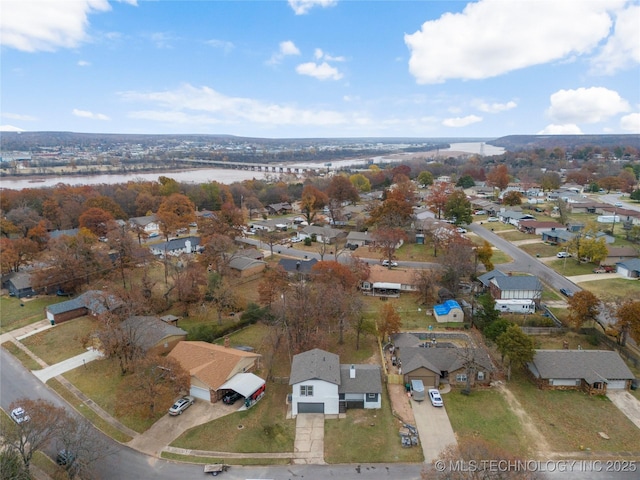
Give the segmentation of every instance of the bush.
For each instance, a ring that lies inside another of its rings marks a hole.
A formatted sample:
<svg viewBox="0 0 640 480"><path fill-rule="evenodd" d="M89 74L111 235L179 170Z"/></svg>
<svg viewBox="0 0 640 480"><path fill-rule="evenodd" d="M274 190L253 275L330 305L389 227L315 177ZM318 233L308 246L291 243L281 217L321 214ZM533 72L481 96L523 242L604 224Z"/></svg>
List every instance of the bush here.
<svg viewBox="0 0 640 480"><path fill-rule="evenodd" d="M267 310L260 307L254 303L250 303L240 317L240 321L219 325L198 325L192 328L188 333L187 340L194 341L203 341L211 343L218 339L223 337L228 334L247 326L253 324L262 319L270 320L270 316Z"/></svg>
<svg viewBox="0 0 640 480"><path fill-rule="evenodd" d="M310 237L306 237L304 240L304 245L306 246L310 246L312 245L312 241Z"/></svg>

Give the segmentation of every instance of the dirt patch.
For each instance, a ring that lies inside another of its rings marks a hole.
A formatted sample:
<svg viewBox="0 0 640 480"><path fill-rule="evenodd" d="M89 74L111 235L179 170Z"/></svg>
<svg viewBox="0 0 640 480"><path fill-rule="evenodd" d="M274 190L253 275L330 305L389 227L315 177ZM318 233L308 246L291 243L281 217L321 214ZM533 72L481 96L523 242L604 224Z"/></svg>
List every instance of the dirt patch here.
<svg viewBox="0 0 640 480"><path fill-rule="evenodd" d="M393 413L405 423L415 425L415 419L411 405L409 396L407 394L403 385L393 384L388 384L387 386Z"/></svg>

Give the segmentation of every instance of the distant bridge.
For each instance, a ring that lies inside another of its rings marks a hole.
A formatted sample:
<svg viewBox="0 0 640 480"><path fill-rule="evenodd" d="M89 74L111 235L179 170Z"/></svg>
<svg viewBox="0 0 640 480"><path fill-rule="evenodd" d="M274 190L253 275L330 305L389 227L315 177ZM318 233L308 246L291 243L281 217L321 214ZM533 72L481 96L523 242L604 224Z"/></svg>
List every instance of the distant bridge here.
<svg viewBox="0 0 640 480"><path fill-rule="evenodd" d="M175 159L177 161L210 165L217 167L232 169L263 172L282 173L294 173L296 174L308 172L321 172L323 169L315 167L298 167L283 165L279 165L259 163L235 162L219 160L211 160L187 158Z"/></svg>

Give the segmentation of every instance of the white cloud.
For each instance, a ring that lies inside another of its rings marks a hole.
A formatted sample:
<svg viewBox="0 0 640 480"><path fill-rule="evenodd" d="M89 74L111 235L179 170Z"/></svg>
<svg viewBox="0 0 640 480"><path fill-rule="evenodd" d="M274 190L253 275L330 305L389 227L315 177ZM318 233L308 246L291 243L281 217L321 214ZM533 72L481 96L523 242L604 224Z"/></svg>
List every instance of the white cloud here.
<svg viewBox="0 0 640 480"><path fill-rule="evenodd" d="M480 111L488 113L498 113L510 110L517 107L517 103L513 101L510 101L506 103L488 103L480 100L473 103Z"/></svg>
<svg viewBox="0 0 640 480"><path fill-rule="evenodd" d="M592 60L592 73L597 73L610 75L618 71L634 65L640 63L640 42L638 36L638 28L640 16L640 6L636 5L632 5L624 10L617 13L614 32L609 38L599 54Z"/></svg>
<svg viewBox="0 0 640 480"><path fill-rule="evenodd" d="M233 43L228 41L220 40L216 39L212 39L207 41L204 43L214 48L221 49L226 54L228 54L235 47Z"/></svg>
<svg viewBox="0 0 640 480"><path fill-rule="evenodd" d="M36 118L30 115L21 114L17 114L8 112L2 112L2 117L5 118L14 120L27 121L34 121L37 119Z"/></svg>
<svg viewBox="0 0 640 480"><path fill-rule="evenodd" d="M298 65L296 68L296 72L300 74L310 76L322 80L340 80L343 76L336 68L331 66L325 62L318 64L312 62L309 62Z"/></svg>
<svg viewBox="0 0 640 480"><path fill-rule="evenodd" d="M266 63L270 65L280 64L284 58L288 56L300 55L300 51L293 41L288 40L280 42L278 52L274 53L271 57Z"/></svg>
<svg viewBox="0 0 640 480"><path fill-rule="evenodd" d="M337 0L288 0L289 5L294 11L296 15L302 15L308 13L311 8L318 6L323 7L323 8L335 6L337 4Z"/></svg>
<svg viewBox="0 0 640 480"><path fill-rule="evenodd" d="M442 125L448 127L464 127L482 121L482 117L474 115L469 115L464 117L460 117L448 118L442 121Z"/></svg>
<svg viewBox="0 0 640 480"><path fill-rule="evenodd" d="M16 127L12 125L0 125L0 131L5 132L22 132L26 130Z"/></svg>
<svg viewBox="0 0 640 480"><path fill-rule="evenodd" d="M72 112L73 115L83 118L86 118L94 120L99 120L106 121L104 120L109 120L111 119L107 116L103 114L90 112L90 111L81 110L77 109L73 109Z"/></svg>
<svg viewBox="0 0 640 480"><path fill-rule="evenodd" d="M632 113L622 117L620 120L620 128L631 133L640 134L640 113Z"/></svg>
<svg viewBox="0 0 640 480"><path fill-rule="evenodd" d="M537 133L539 135L576 135L583 134L581 130L577 125L573 124L565 124L561 125L555 124L548 125L542 130Z"/></svg>
<svg viewBox="0 0 640 480"><path fill-rule="evenodd" d="M91 65L91 63L87 61L81 60L80 59L77 63L78 66L82 67L86 67Z"/></svg>
<svg viewBox="0 0 640 480"><path fill-rule="evenodd" d="M346 60L344 56L333 56L324 52L321 48L316 48L314 51L314 57L317 61L318 60L324 59L326 61L343 62Z"/></svg>
<svg viewBox="0 0 640 480"><path fill-rule="evenodd" d="M336 125L350 125L355 118L348 118L342 112L327 110L301 109L294 106L272 104L249 98L225 96L209 87L196 87L186 84L175 90L144 93L135 91L123 92L119 94L125 100L155 104L155 108L130 112L129 117L139 119L185 124L244 124L251 123L269 127L287 125L331 126Z"/></svg>
<svg viewBox="0 0 640 480"><path fill-rule="evenodd" d="M2 0L2 14L0 18L0 44L8 47L27 52L46 51L53 51L59 48L73 48L88 39L86 31L89 25L88 18L90 14L111 10L108 0L55 0L39 1L17 0ZM136 6L136 0L130 0L126 2Z"/></svg>
<svg viewBox="0 0 640 480"><path fill-rule="evenodd" d="M609 12L624 5L624 0L563 1L551 0L523 0L519 1L481 0L467 5L462 13L446 13L438 19L425 22L420 31L405 35L405 42L410 51L409 70L420 84L443 82L448 79L481 79L493 77L518 69L564 59L571 55L587 54L609 35L612 22Z"/></svg>
<svg viewBox="0 0 640 480"><path fill-rule="evenodd" d="M550 96L551 105L548 111L549 116L553 121L563 124L597 123L617 114L626 112L630 110L629 104L615 91L602 87L592 87L590 88L580 88L573 90L559 90Z"/></svg>

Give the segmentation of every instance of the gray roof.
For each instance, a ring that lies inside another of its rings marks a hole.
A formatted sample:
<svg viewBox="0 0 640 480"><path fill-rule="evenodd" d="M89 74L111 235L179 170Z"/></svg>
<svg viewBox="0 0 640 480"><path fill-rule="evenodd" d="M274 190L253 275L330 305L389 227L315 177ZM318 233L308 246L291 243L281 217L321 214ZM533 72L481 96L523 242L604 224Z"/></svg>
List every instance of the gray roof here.
<svg viewBox="0 0 640 480"><path fill-rule="evenodd" d="M616 264L619 265L631 271L640 271L640 259L638 258L634 258L632 259L619 262Z"/></svg>
<svg viewBox="0 0 640 480"><path fill-rule="evenodd" d="M183 249L185 248L186 241L190 240L192 249L200 245L200 237L192 236L187 237L180 237L172 239L167 242L160 243L152 245L150 248L154 250L161 251L171 251Z"/></svg>
<svg viewBox="0 0 640 480"><path fill-rule="evenodd" d="M495 269L493 270L485 273L481 275L477 278L484 286L488 286L491 280L496 277L501 276L507 276L506 274L499 270Z"/></svg>
<svg viewBox="0 0 640 480"><path fill-rule="evenodd" d="M74 228L76 229L60 230L56 230L49 232L49 235L51 239L55 239L59 238L63 236L67 236L74 237L78 234L79 230L78 228Z"/></svg>
<svg viewBox="0 0 640 480"><path fill-rule="evenodd" d="M151 223L157 222L157 217L155 213L151 215L139 217L133 217L129 219L130 224L136 224L141 226L145 226Z"/></svg>
<svg viewBox="0 0 640 480"><path fill-rule="evenodd" d="M381 369L378 365L359 364L355 364L355 378L350 378L350 370L353 365L342 364L340 367L340 375L341 381L337 392L346 394L353 393L382 393Z"/></svg>
<svg viewBox="0 0 640 480"><path fill-rule="evenodd" d="M348 233L347 237L347 241L351 240L360 241L367 241L371 240L371 238L368 234L368 232L364 232L352 231Z"/></svg>
<svg viewBox="0 0 640 480"><path fill-rule="evenodd" d="M465 362L464 357L465 352L461 348L431 347L427 348L421 347L406 347L400 349L400 360L402 363L403 372L408 373L422 367L426 368L439 374L442 372L453 372L463 367ZM475 349L470 349L474 362L478 365L490 371L494 369L487 352L481 349Z"/></svg>
<svg viewBox="0 0 640 480"><path fill-rule="evenodd" d="M498 276L493 278L491 282L496 284L500 289L501 291L516 290L522 291L527 290L542 291L542 285L539 279L534 276L510 276Z"/></svg>
<svg viewBox="0 0 640 480"><path fill-rule="evenodd" d="M138 344L146 350L156 345L165 338L178 335L186 336L188 332L180 328L153 316L132 316L121 323L124 328L133 328L137 332L136 339Z"/></svg>
<svg viewBox="0 0 640 480"><path fill-rule="evenodd" d="M282 267L286 272L292 273L299 272L307 274L310 273L312 268L318 261L317 259L313 258L309 260L300 260L294 259L284 258L279 261L278 265Z"/></svg>
<svg viewBox="0 0 640 480"><path fill-rule="evenodd" d="M498 215L504 218L510 218L518 220L525 219L536 219L533 215L519 211L510 210L506 210L502 212L498 212Z"/></svg>
<svg viewBox="0 0 640 480"><path fill-rule="evenodd" d="M86 308L93 313L100 314L113 310L121 306L122 302L115 296L99 290L92 290L86 292L75 298L55 304L50 305L45 308L52 314L58 314L82 308Z"/></svg>
<svg viewBox="0 0 640 480"><path fill-rule="evenodd" d="M548 379L571 379L580 378L591 384L598 381L630 379L636 378L616 351L600 350L537 350L533 360L528 366L531 372L539 378Z"/></svg>
<svg viewBox="0 0 640 480"><path fill-rule="evenodd" d="M408 347L414 347L420 344L425 342L419 339L419 337L413 334L409 333L399 333L393 335L392 338L393 345L398 348L401 349Z"/></svg>
<svg viewBox="0 0 640 480"><path fill-rule="evenodd" d="M31 288L31 275L27 273L23 272L12 272L12 273L8 281L17 289L20 290L27 289Z"/></svg>
<svg viewBox="0 0 640 480"><path fill-rule="evenodd" d="M240 271L248 269L257 266L262 265L266 265L266 262L264 261L242 256L233 256L229 262L229 267Z"/></svg>
<svg viewBox="0 0 640 480"><path fill-rule="evenodd" d="M313 349L308 351L298 354L293 357L289 384L293 385L304 381L316 379L325 381L339 386L341 382L339 356L335 354L319 349Z"/></svg>
<svg viewBox="0 0 640 480"><path fill-rule="evenodd" d="M327 227L323 227L312 225L303 228L302 232L308 235L316 234L321 236L324 238L335 238L345 233L341 230Z"/></svg>
<svg viewBox="0 0 640 480"><path fill-rule="evenodd" d="M576 234L566 230L549 230L547 231L543 231L542 234L543 237L551 237L561 239L567 241L572 240L576 235Z"/></svg>

